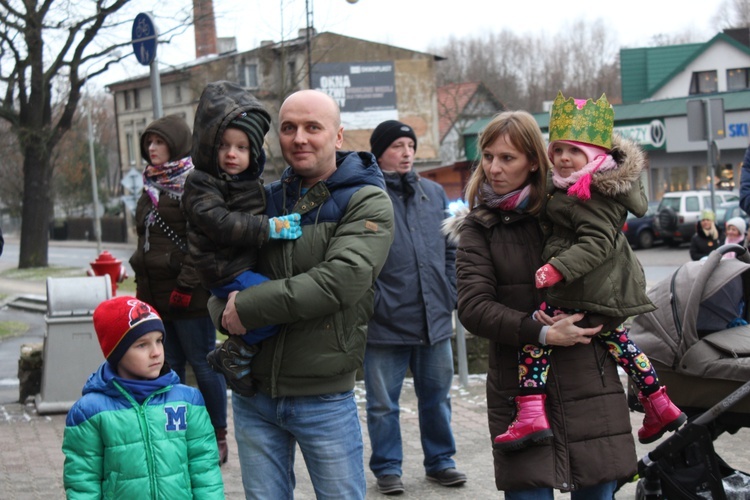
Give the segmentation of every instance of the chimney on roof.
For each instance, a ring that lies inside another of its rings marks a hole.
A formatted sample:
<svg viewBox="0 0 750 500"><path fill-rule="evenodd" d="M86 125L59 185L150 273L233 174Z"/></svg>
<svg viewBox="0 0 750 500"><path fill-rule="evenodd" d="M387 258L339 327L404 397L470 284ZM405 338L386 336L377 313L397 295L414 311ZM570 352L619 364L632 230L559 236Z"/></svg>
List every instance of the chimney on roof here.
<svg viewBox="0 0 750 500"><path fill-rule="evenodd" d="M214 13L212 0L193 0L193 13L196 53L196 59L204 56L217 54L217 37Z"/></svg>
<svg viewBox="0 0 750 500"><path fill-rule="evenodd" d="M740 43L746 46L750 46L750 30L747 26L742 28L734 28L724 29L723 33L739 42Z"/></svg>

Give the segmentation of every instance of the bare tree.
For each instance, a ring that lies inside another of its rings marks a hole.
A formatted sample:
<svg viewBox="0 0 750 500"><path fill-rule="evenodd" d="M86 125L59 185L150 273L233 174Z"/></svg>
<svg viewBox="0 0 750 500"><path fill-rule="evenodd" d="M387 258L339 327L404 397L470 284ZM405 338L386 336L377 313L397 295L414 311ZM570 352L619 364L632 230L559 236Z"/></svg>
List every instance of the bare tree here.
<svg viewBox="0 0 750 500"><path fill-rule="evenodd" d="M750 27L750 0L723 0L712 19L712 24L717 31L730 28Z"/></svg>
<svg viewBox="0 0 750 500"><path fill-rule="evenodd" d="M0 158L3 158L0 162L0 196L2 210L13 218L19 218L21 215L23 184L23 177L22 173L23 159L16 137L12 134L10 124L0 121Z"/></svg>
<svg viewBox="0 0 750 500"><path fill-rule="evenodd" d="M438 81L440 85L465 81L481 81L511 109L524 109L534 112L542 111L543 102L553 99L559 89L567 95L598 98L605 91L610 99L620 99L619 80L618 47L613 35L601 19L590 23L579 19L559 34L541 33L518 35L506 29L498 33L488 33L461 39L449 39L444 45L432 48L431 52L447 57L438 67Z"/></svg>
<svg viewBox="0 0 750 500"><path fill-rule="evenodd" d="M71 2L67 0L0 0L0 117L9 123L23 156L23 196L19 268L47 266L48 237L47 228L52 212L51 188L54 168L51 160L54 148L72 125L83 87L87 81L107 71L110 66L128 55L122 48L130 45L128 25L132 23L135 14L124 11L130 0L99 0L83 2Z"/></svg>
<svg viewBox="0 0 750 500"><path fill-rule="evenodd" d="M90 209L93 200L88 126L89 112L93 131L91 139L94 143L94 157L97 175L99 199L106 207L109 201L119 190L119 170L116 157L117 145L114 110L111 96L102 92L92 95L84 95L83 101L86 105L75 114L72 128L65 133L60 142L53 151L51 161L53 168L53 203L64 211L67 216L75 215L82 216Z"/></svg>

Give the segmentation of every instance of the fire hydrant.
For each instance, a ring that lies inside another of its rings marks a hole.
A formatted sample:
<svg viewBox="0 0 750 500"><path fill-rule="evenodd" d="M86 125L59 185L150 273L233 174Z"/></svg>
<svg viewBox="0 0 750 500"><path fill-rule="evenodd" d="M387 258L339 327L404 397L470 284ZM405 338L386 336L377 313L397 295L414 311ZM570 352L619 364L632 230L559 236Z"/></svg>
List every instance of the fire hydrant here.
<svg viewBox="0 0 750 500"><path fill-rule="evenodd" d="M90 263L92 270L88 270L87 273L90 276L100 276L109 275L112 289L112 296L116 296L117 284L123 282L127 277L125 266L108 251L103 251L97 258L95 261Z"/></svg>

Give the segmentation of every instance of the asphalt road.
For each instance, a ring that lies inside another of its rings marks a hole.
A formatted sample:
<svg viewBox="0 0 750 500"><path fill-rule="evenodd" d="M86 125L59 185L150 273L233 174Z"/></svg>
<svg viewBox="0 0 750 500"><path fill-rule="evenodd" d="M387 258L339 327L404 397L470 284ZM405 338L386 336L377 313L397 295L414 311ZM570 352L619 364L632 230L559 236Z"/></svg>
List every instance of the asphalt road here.
<svg viewBox="0 0 750 500"><path fill-rule="evenodd" d="M690 260L688 246L684 245L677 248L670 248L666 246L656 246L647 250L635 250L636 254L644 268L648 283L653 284L671 275L674 270L682 264ZM49 241L48 261L49 265L68 267L80 267L84 270L90 268L89 263L95 260L97 256L96 242L76 241ZM19 256L19 244L16 238L6 236L5 248L0 260L0 270L17 267ZM128 261L134 250L134 244L110 243L102 243L102 250L108 251L116 258L122 261L126 267L128 274L132 276L132 270L129 265Z"/></svg>

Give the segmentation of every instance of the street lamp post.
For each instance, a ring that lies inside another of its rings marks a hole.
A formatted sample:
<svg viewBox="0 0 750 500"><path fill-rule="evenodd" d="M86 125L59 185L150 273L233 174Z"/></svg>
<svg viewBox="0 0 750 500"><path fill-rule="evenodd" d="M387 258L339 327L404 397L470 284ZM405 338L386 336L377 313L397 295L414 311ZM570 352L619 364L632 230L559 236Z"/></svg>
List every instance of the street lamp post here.
<svg viewBox="0 0 750 500"><path fill-rule="evenodd" d="M89 146L90 165L91 171L94 218L94 230L97 246L97 255L101 254L102 250L102 241L101 220L99 212L98 181L96 169L94 139L91 117L91 104L89 103L86 110Z"/></svg>
<svg viewBox="0 0 750 500"><path fill-rule="evenodd" d="M311 34L314 25L313 22L313 0L305 0L306 18L306 43L307 59L308 81L308 89L313 89L313 71L312 57ZM354 4L358 2L358 0L345 0L350 4Z"/></svg>
<svg viewBox="0 0 750 500"><path fill-rule="evenodd" d="M311 33L313 25L313 11L312 0L305 0L306 16L306 42L307 58L308 80L308 88L313 89L312 62Z"/></svg>

